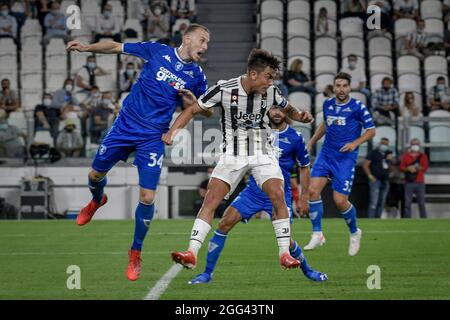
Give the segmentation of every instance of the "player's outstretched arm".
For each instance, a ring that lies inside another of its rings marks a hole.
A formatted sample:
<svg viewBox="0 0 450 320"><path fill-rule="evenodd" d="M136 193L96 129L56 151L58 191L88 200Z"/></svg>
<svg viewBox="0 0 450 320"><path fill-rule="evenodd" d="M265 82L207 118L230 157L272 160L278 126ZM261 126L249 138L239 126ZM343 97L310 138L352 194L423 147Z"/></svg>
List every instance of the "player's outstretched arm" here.
<svg viewBox="0 0 450 320"><path fill-rule="evenodd" d="M375 136L376 132L375 128L371 128L366 130L363 135L362 135L357 139L354 141L350 143L345 144L340 150L340 152L351 152L357 148L360 145L367 141L372 139Z"/></svg>
<svg viewBox="0 0 450 320"><path fill-rule="evenodd" d="M307 148L308 152L311 152L312 147L323 137L326 131L326 128L325 123L322 122L317 129L316 129L314 134L311 138L307 145Z"/></svg>
<svg viewBox="0 0 450 320"><path fill-rule="evenodd" d="M66 50L68 51L89 52L95 53L110 54L122 54L122 43L111 41L102 41L97 43L91 44L86 45L76 40L68 42Z"/></svg>
<svg viewBox="0 0 450 320"><path fill-rule="evenodd" d="M301 111L299 110L295 107L290 104L286 107L287 108L281 109L287 116L293 120L298 122L309 123L313 121L314 119L310 113L306 111Z"/></svg>

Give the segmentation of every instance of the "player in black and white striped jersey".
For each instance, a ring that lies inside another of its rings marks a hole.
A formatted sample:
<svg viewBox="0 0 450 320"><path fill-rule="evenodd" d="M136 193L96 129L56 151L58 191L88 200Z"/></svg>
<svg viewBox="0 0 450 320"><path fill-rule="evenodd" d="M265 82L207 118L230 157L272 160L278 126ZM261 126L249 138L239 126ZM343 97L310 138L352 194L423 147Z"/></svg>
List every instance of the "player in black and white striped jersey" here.
<svg viewBox="0 0 450 320"><path fill-rule="evenodd" d="M198 252L210 229L215 210L223 199L230 195L247 171L250 171L258 185L269 197L273 205L273 224L279 248L280 263L283 268L294 268L299 266L300 262L292 257L289 252L290 235L291 233L288 209L285 202L283 186L284 181L273 146L271 146L269 121L267 111L273 105L277 106L293 120L301 122L312 122L312 116L307 112L297 110L294 106L290 105L277 88L272 85L280 64L279 60L267 51L259 49L253 49L248 60L246 74L234 79L219 82L197 100L189 90L180 90L183 95L184 103L189 106L180 115L167 133L163 135L162 140L167 144L171 144L176 130L184 128L191 119L198 113L206 114L211 113L211 107L222 107L223 152L211 176L203 204L194 223L188 250L184 252L173 252L172 257L174 261L192 269L196 266Z"/></svg>

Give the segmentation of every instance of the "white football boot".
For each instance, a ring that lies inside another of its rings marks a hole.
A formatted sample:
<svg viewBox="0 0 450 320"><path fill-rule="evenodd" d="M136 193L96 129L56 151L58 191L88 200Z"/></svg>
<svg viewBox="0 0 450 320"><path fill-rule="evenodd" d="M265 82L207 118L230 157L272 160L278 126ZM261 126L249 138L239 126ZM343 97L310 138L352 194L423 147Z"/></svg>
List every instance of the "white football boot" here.
<svg viewBox="0 0 450 320"><path fill-rule="evenodd" d="M310 242L305 246L304 247L303 249L307 251L312 250L316 248L324 245L326 241L325 237L324 237L322 232L313 232Z"/></svg>
<svg viewBox="0 0 450 320"><path fill-rule="evenodd" d="M351 256L355 256L358 252L360 248L360 242L362 235L362 230L358 228L356 233L352 234L350 234L350 240L348 254Z"/></svg>

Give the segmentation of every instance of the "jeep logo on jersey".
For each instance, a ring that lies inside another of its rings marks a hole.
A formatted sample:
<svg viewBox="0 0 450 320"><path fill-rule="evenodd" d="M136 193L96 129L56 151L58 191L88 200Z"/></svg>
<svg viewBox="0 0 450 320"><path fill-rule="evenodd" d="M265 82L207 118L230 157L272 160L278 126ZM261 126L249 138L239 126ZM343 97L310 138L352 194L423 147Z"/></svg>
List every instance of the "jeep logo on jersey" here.
<svg viewBox="0 0 450 320"><path fill-rule="evenodd" d="M261 114L245 113L244 113L241 111L240 113L235 115L234 117L236 120L251 121L260 121L262 117L262 115Z"/></svg>
<svg viewBox="0 0 450 320"><path fill-rule="evenodd" d="M335 125L341 126L345 126L346 124L346 119L345 117L327 116L327 117L326 121L328 126Z"/></svg>
<svg viewBox="0 0 450 320"><path fill-rule="evenodd" d="M177 90L182 89L184 89L186 82L182 79L178 77L162 66L159 71L156 74L156 80L161 81L167 82L170 86Z"/></svg>

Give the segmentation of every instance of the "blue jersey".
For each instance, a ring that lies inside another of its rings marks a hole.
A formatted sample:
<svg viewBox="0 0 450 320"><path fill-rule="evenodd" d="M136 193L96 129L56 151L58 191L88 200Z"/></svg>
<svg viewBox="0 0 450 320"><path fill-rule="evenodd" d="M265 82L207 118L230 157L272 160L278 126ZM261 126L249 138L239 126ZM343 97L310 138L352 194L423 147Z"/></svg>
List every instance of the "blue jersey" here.
<svg viewBox="0 0 450 320"><path fill-rule="evenodd" d="M358 152L358 148L351 152L342 153L338 151L346 144L354 141L360 137L362 129L370 129L375 127L370 113L366 106L359 101L352 98L345 104L337 104L336 98L331 98L323 102L323 111L324 121L326 128L325 140L323 145L322 152L335 157L339 158L343 156L349 156L357 159Z"/></svg>
<svg viewBox="0 0 450 320"><path fill-rule="evenodd" d="M302 134L298 131L288 126L285 130L280 132L274 131L274 142L273 144L278 155L279 163L284 179L284 187L286 199L291 199L291 189L290 178L292 169L297 162L302 168L310 165L309 155L306 149L305 142ZM248 188L257 196L268 199L267 195L258 187L256 182L251 175L248 185Z"/></svg>
<svg viewBox="0 0 450 320"><path fill-rule="evenodd" d="M192 91L197 97L203 94L207 88L206 78L200 66L196 62L187 63L180 58L175 48L155 42L144 42L140 43L124 43L122 53L139 57L145 60L144 66L136 83L132 86L131 91L123 103L118 119L114 125L127 131L131 131L136 134L154 132L159 134L167 131L177 105L183 104L177 89L187 89Z"/></svg>

